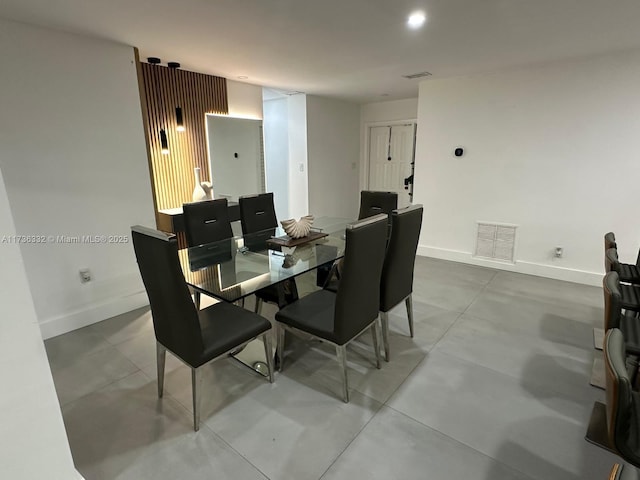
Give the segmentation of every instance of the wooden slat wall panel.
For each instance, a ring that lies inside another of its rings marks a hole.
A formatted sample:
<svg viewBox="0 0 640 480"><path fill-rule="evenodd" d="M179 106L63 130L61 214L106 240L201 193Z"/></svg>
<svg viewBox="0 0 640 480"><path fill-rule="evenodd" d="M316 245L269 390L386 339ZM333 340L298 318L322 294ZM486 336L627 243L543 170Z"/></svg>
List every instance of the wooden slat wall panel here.
<svg viewBox="0 0 640 480"><path fill-rule="evenodd" d="M146 103L147 132L154 191L154 199L157 210L178 207L191 200L195 184L193 169L200 166L203 181L209 181L206 123L205 114L228 114L226 79L208 75L141 62L140 67L142 87L140 91L145 93L142 101ZM170 155L161 155L160 129L165 129L169 146ZM185 132L177 132L175 109L178 105L182 108Z"/></svg>

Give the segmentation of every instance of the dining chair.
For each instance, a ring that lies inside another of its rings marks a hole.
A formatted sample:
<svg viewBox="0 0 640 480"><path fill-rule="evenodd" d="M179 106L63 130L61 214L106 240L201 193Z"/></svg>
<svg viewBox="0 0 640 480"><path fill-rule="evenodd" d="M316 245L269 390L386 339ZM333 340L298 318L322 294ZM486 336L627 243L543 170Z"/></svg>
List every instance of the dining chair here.
<svg viewBox="0 0 640 480"><path fill-rule="evenodd" d="M248 234L270 229L278 226L277 218L275 212L273 192L243 196L239 197L240 217L241 225L243 233Z"/></svg>
<svg viewBox="0 0 640 480"><path fill-rule="evenodd" d="M611 289L615 286L620 308L628 311L634 316L638 316L638 312L640 312L640 286L620 282L620 277L616 271L609 271L605 276L603 282L605 289L605 300L606 298L607 287Z"/></svg>
<svg viewBox="0 0 640 480"><path fill-rule="evenodd" d="M361 191L360 206L358 218L362 219L382 213L389 214L394 210L397 209L398 201L398 195L396 192L378 191Z"/></svg>
<svg viewBox="0 0 640 480"><path fill-rule="evenodd" d="M187 242L189 247L215 242L233 237L233 233L228 211L228 202L226 198L183 204L183 215L185 226L185 231Z"/></svg>
<svg viewBox="0 0 640 480"><path fill-rule="evenodd" d="M263 250L267 248L267 241L274 235L278 224L275 212L273 193L269 193L241 196L239 200L241 226L243 231L245 247L251 250ZM255 312L260 313L263 302L276 304L280 309L298 297L295 280L291 279L263 288L255 293L256 299Z"/></svg>
<svg viewBox="0 0 640 480"><path fill-rule="evenodd" d="M635 383L637 376L637 371L638 357L640 357L640 320L637 316L637 312L630 310L623 310L619 278L617 272L608 272L603 279L604 307L604 331L606 332L612 329L619 329L622 333L625 343L625 349L629 357L627 362L630 379Z"/></svg>
<svg viewBox="0 0 640 480"><path fill-rule="evenodd" d="M393 210L397 209L398 196L396 192L378 191L366 191L361 191L360 200L360 205L358 219L363 219L383 213L389 215ZM342 259L319 267L317 275L317 285L327 289L335 291L337 290L342 267ZM388 235L390 234L391 224L390 218L388 218Z"/></svg>
<svg viewBox="0 0 640 480"><path fill-rule="evenodd" d="M604 247L605 253L608 249L613 248L617 248L617 245L615 235L613 232L609 232L605 234L604 239Z"/></svg>
<svg viewBox="0 0 640 480"><path fill-rule="evenodd" d="M603 350L605 363L606 381L606 423L610 444L623 459L636 467L640 467L640 392L634 391L627 370L625 360L626 353L624 337L619 329L610 329L606 335Z"/></svg>
<svg viewBox="0 0 640 480"><path fill-rule="evenodd" d="M188 246L193 247L232 238L233 233L228 211L228 202L226 198L211 200L183 204L183 215L185 227L185 233ZM194 291L194 302L197 309L200 309L201 293L198 291Z"/></svg>
<svg viewBox="0 0 640 480"><path fill-rule="evenodd" d="M257 338L262 337L269 373L269 381L273 383L273 357L270 334L271 325L269 321L258 315L226 302L220 302L201 310L197 310L192 300L180 266L176 237L147 227L135 226L131 229L135 254L144 285L150 302L157 349L157 365L158 397L163 397L164 374L166 351L170 352L191 369L194 431L199 431L200 415L200 396L202 366L225 356Z"/></svg>
<svg viewBox="0 0 640 480"><path fill-rule="evenodd" d="M330 291L325 289L314 292L281 309L276 315L277 341L277 351L279 362L279 369L282 370L284 357L284 330L289 331L297 335L311 336L335 346L342 374L343 384L343 400L349 403L349 394L347 372L347 345L355 338L368 329L371 330L376 361L376 367L380 368L378 341L379 322L377 323L380 291L380 281L385 253L387 229L387 215L380 214L347 226L344 262L341 280L337 292Z"/></svg>
<svg viewBox="0 0 640 480"><path fill-rule="evenodd" d="M423 214L423 206L418 204L399 210L391 211L391 233L386 251L380 286L380 313L385 359L388 363L390 358L389 341L389 311L404 300L406 306L410 335L413 339L414 333L412 295L415 260L421 230Z"/></svg>
<svg viewBox="0 0 640 480"><path fill-rule="evenodd" d="M632 264L620 263L618 258L617 249L615 248L608 248L605 253L605 271L607 272L614 271L618 273L621 282L635 284L640 284L640 266Z"/></svg>

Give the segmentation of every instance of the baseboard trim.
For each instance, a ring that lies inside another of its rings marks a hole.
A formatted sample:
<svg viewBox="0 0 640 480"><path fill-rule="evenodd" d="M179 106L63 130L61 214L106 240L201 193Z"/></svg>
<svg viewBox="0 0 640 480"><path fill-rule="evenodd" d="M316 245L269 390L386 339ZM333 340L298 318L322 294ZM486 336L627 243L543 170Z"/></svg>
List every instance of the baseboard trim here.
<svg viewBox="0 0 640 480"><path fill-rule="evenodd" d="M146 291L142 291L129 295L110 299L102 303L90 305L85 308L74 311L68 314L41 321L39 325L43 339L48 339L92 324L148 305L149 303Z"/></svg>
<svg viewBox="0 0 640 480"><path fill-rule="evenodd" d="M466 252L419 245L417 255L428 257L452 261L491 268L549 278L594 286L601 286L602 282L603 273L586 271L524 261L517 261L513 264L474 257L470 252Z"/></svg>

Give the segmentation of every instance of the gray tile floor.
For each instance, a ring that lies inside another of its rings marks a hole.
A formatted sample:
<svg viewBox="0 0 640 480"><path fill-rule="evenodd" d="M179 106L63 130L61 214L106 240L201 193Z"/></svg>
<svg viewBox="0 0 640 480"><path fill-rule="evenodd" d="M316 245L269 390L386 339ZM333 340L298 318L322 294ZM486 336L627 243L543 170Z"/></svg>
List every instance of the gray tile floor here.
<svg viewBox="0 0 640 480"><path fill-rule="evenodd" d="M604 392L588 385L594 352L591 329L602 324L602 293L597 288L419 257L416 266L414 301L416 338L409 338L404 308L398 307L391 314L392 361L374 369L369 335L349 349L351 404L342 403L339 372L332 351L318 343L290 341L284 370L273 385L228 359L205 368L201 430L192 431L190 374L187 368L168 355L164 399L156 396L155 345L149 309L137 310L45 342L76 466L86 479L260 479L283 480L431 479L446 480L478 479L603 480L617 458L583 440L593 401L604 401ZM264 313L273 319L274 310L267 307Z"/></svg>

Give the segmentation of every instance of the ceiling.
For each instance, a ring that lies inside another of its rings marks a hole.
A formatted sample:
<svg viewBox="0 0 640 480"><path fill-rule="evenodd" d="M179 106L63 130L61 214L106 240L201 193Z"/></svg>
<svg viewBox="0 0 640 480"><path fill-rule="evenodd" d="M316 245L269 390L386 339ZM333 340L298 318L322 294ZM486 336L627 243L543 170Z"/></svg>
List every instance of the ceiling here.
<svg viewBox="0 0 640 480"><path fill-rule="evenodd" d="M300 0L1 0L0 17L107 39L138 47L142 58L155 55L164 61L179 61L183 68L286 91L296 91L363 102L416 97L420 80L406 80L401 75L430 71L434 78L471 74L640 47L640 2L636 0L324 0L317 1ZM423 29L411 30L406 27L407 16L416 9L424 10L429 18Z"/></svg>

